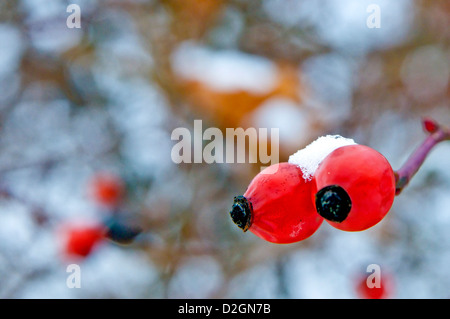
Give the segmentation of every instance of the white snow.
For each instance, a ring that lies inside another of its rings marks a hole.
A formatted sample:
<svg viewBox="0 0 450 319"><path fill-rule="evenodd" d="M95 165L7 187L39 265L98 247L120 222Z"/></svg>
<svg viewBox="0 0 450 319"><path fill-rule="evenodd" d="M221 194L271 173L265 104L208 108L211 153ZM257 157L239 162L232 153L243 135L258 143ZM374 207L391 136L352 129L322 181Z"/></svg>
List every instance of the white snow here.
<svg viewBox="0 0 450 319"><path fill-rule="evenodd" d="M304 144L309 138L309 114L303 107L290 99L278 97L273 97L262 103L255 111L251 113L251 124L259 128L279 128L279 133L280 143L287 147L292 151L296 150L299 146Z"/></svg>
<svg viewBox="0 0 450 319"><path fill-rule="evenodd" d="M0 26L0 78L4 77L15 72L20 62L23 52L24 46L23 39L21 35L19 30L12 25L1 23Z"/></svg>
<svg viewBox="0 0 450 319"><path fill-rule="evenodd" d="M345 138L339 135L326 135L319 138L304 148L298 151L289 157L288 162L296 165L300 167L303 173L303 178L306 180L311 180L315 172L319 165L325 157L333 151L340 147L348 145L355 145L356 143L353 139Z"/></svg>
<svg viewBox="0 0 450 319"><path fill-rule="evenodd" d="M176 74L186 79L199 81L221 92L248 91L260 94L268 92L275 87L277 79L277 68L274 62L260 56L249 54L236 50L213 50L196 44L192 42L183 42L175 51L171 57L172 66Z"/></svg>

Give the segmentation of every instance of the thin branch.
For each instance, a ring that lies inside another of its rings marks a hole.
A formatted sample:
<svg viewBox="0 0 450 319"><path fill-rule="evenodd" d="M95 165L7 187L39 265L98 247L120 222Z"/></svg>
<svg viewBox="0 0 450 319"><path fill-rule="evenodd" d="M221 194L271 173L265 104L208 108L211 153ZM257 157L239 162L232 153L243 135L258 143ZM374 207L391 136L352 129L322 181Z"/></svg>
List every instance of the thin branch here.
<svg viewBox="0 0 450 319"><path fill-rule="evenodd" d="M450 129L440 125L434 120L426 117L423 121L424 130L429 134L423 142L412 154L401 168L396 173L396 195L399 195L408 184L412 178L417 172L432 149L439 143L443 141L450 140Z"/></svg>

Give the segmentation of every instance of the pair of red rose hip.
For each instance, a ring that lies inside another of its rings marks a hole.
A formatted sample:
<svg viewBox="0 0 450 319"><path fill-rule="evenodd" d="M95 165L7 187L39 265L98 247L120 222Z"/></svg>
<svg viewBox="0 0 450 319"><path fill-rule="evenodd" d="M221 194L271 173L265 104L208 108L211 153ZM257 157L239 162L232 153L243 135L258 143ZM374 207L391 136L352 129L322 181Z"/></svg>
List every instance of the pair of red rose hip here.
<svg viewBox="0 0 450 319"><path fill-rule="evenodd" d="M395 174L386 158L378 152L371 148L363 145L345 145L334 150L321 161L310 180L303 177L302 169L297 165L289 163L281 163L272 165L261 172L253 179L244 195L235 197L234 202L230 215L235 224L244 231L249 230L256 235L270 242L282 244L298 242L311 236L320 226L324 219L335 228L346 231L360 231L370 228L382 220L391 208L395 195Z"/></svg>
<svg viewBox="0 0 450 319"><path fill-rule="evenodd" d="M121 219L113 214L123 202L126 190L124 181L118 176L108 173L98 173L90 180L88 186L92 200L100 206L107 209L111 214L104 221L91 224L83 223L79 225L67 225L63 227L62 236L64 243L64 253L71 257L87 257L103 240L108 239L120 244L126 244L132 242L141 231L139 227L124 223Z"/></svg>

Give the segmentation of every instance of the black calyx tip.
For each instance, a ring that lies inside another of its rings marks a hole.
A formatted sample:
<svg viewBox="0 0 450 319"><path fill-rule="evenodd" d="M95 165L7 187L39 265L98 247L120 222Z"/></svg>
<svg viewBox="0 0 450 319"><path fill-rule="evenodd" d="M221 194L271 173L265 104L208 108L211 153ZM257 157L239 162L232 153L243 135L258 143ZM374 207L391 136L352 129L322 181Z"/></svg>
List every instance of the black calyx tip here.
<svg viewBox="0 0 450 319"><path fill-rule="evenodd" d="M331 185L323 188L316 193L315 198L316 209L319 214L324 218L330 221L337 222L339 223L344 221L347 217L352 207L352 203L350 198L347 192L341 187L337 185Z"/></svg>
<svg viewBox="0 0 450 319"><path fill-rule="evenodd" d="M105 237L119 244L128 244L132 243L137 236L142 233L142 229L138 226L130 223L126 223L121 221L114 218L109 218L105 223L107 231Z"/></svg>
<svg viewBox="0 0 450 319"><path fill-rule="evenodd" d="M234 202L230 214L231 218L235 224L245 232L248 230L251 224L252 212L252 204L248 199L243 196L234 196Z"/></svg>

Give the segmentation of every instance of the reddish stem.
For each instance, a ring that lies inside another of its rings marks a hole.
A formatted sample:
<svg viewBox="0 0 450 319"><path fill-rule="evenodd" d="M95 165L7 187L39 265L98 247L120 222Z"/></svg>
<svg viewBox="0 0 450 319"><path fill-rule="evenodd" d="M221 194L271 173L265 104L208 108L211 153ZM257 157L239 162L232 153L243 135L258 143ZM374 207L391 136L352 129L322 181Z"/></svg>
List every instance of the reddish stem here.
<svg viewBox="0 0 450 319"><path fill-rule="evenodd" d="M401 168L395 173L396 177L396 195L399 195L408 184L414 175L415 175L434 146L443 141L450 140L450 129L441 126L435 121L426 117L423 121L423 127L429 134L422 144L416 149Z"/></svg>

